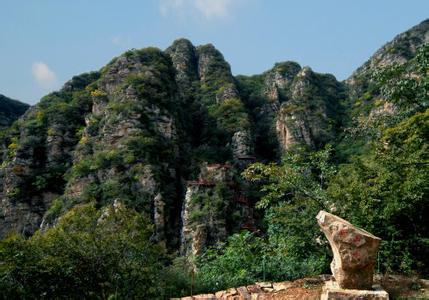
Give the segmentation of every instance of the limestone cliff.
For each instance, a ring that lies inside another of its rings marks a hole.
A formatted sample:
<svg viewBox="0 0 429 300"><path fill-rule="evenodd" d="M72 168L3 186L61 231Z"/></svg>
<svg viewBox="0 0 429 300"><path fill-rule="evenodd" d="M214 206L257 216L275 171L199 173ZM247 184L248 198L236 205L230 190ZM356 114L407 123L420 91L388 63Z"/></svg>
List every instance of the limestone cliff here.
<svg viewBox="0 0 429 300"><path fill-rule="evenodd" d="M196 181L187 181L187 188L182 211L181 252L184 255L191 255L195 256L201 254L207 247L216 245L216 243L224 241L234 230L243 229L253 230L253 215L250 202L245 196L241 186L234 178L234 171L231 164L206 164L201 167L200 175Z"/></svg>
<svg viewBox="0 0 429 300"><path fill-rule="evenodd" d="M74 148L80 138L76 136L79 129L84 123L84 115L90 110L89 98L81 91L85 86L98 77L98 74L94 73L72 78L59 92L55 92L43 98L39 104L33 107L10 129L4 141L6 147L3 152L3 164L1 170L0 192L1 197L0 213L1 217L0 235L3 236L12 230L27 235L32 234L41 224L43 216L50 206L54 199L62 194L65 182L63 176L66 171L70 167Z"/></svg>

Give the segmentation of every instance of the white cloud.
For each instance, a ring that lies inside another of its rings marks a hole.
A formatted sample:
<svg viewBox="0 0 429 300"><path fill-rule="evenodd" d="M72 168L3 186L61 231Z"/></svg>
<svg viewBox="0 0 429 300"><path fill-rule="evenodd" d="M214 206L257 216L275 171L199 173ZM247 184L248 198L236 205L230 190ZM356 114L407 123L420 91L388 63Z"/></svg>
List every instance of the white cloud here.
<svg viewBox="0 0 429 300"><path fill-rule="evenodd" d="M163 16L168 16L173 13L182 17L189 14L188 13L201 15L204 19L209 20L217 18L223 18L228 16L233 5L238 0L160 0L160 11Z"/></svg>
<svg viewBox="0 0 429 300"><path fill-rule="evenodd" d="M124 47L129 45L131 40L128 36L118 35L116 35L112 37L111 41L114 45L118 46L122 46Z"/></svg>
<svg viewBox="0 0 429 300"><path fill-rule="evenodd" d="M42 62L34 62L32 66L32 72L33 76L38 84L43 88L48 89L52 88L56 85L57 81L57 77L55 73L50 69L46 63Z"/></svg>
<svg viewBox="0 0 429 300"><path fill-rule="evenodd" d="M231 6L232 0L195 0L195 5L198 10L203 14L206 19L210 19L216 17L224 17L228 15L228 10Z"/></svg>
<svg viewBox="0 0 429 300"><path fill-rule="evenodd" d="M119 36L114 36L112 39L112 43L116 45L121 45L122 41L122 38Z"/></svg>

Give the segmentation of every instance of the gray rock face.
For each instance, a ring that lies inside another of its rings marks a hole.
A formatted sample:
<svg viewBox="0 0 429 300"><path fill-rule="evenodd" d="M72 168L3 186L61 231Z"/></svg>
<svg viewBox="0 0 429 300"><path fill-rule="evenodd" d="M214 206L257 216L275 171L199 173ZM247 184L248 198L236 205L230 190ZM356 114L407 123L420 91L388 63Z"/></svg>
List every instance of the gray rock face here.
<svg viewBox="0 0 429 300"><path fill-rule="evenodd" d="M331 246L334 256L331 266L332 272L340 288L347 289L355 289L370 290L372 287L374 270L379 246L381 239L362 229L356 227L343 219L324 211L320 211L316 218L320 227L325 234Z"/></svg>
<svg viewBox="0 0 429 300"><path fill-rule="evenodd" d="M232 140L232 146L233 156L236 160L237 159L251 155L253 151L252 146L251 135L249 131L238 131L233 135Z"/></svg>
<svg viewBox="0 0 429 300"><path fill-rule="evenodd" d="M207 207L208 203L198 203L198 197L204 196L209 194L212 188L207 186L196 184L190 184L187 189L182 212L182 218L183 224L181 232L181 253L186 256L191 255L195 256L201 254L202 252L207 246L216 244L217 242L225 240L227 236L225 215L224 212L215 209L211 212L203 211L204 207ZM209 197L205 197L205 201L209 201Z"/></svg>
<svg viewBox="0 0 429 300"><path fill-rule="evenodd" d="M221 78L219 86L207 86L205 88L216 89L215 98L213 102L219 103L225 100L235 98L240 98L228 64L224 59L221 53L211 44L194 47L191 42L185 39L179 39L174 42L173 45L166 49L165 53L169 55L176 71L176 81L179 87L179 91L186 97L192 97L192 93L202 85L206 84L213 85L213 82L207 82L212 78Z"/></svg>
<svg viewBox="0 0 429 300"><path fill-rule="evenodd" d="M264 94L268 101L269 105L273 111L277 111L280 107L281 102L287 100L285 91L289 89L295 77L301 69L300 65L294 62L283 62L275 65L272 70L266 72L264 80Z"/></svg>
<svg viewBox="0 0 429 300"><path fill-rule="evenodd" d="M165 196L166 190L175 190L176 172L174 162L178 155L178 149L176 148L177 130L176 112L170 106L180 97L176 93L172 68L170 74L164 74L159 70L160 66L150 61L154 57L169 67L168 57L158 50L149 49L141 52L137 50L115 60L104 69L104 74L97 85L97 89L93 94L93 103L92 114L87 117L87 129L95 122L95 130L84 130L80 145L74 154L74 163L79 164L82 159L93 159L99 156L111 155L116 159L120 159L121 163L107 163L88 175L83 181L99 185L104 182L110 182L129 186L126 192L116 195L114 199L130 206L129 198L135 199L135 202L144 202L145 206L141 209L153 220L157 241L165 241L166 231L175 227L173 218L169 218L167 211L171 209L172 204L167 202ZM144 156L139 157L132 153L138 153L138 147L144 147L146 142L150 145L154 141L162 141L165 145L169 145L170 157L164 158L154 161L151 156L156 155L153 151ZM73 179L68 183L65 193L70 201L78 202L80 197L88 185L82 183L82 179ZM150 95L143 94L145 90L151 83L166 80L165 86L151 85L152 91ZM122 159L124 150L130 152L129 159ZM160 97L164 103L153 101L152 97ZM168 178L167 182L161 182L160 176Z"/></svg>
<svg viewBox="0 0 429 300"><path fill-rule="evenodd" d="M185 198L182 211L181 252L184 255L199 255L207 246L216 244L218 242L225 240L227 236L226 219L227 208L230 204L231 199L225 199L215 191L217 185L222 184L226 184L231 180L230 165L213 164L215 165L206 165L202 167L199 179L198 181L188 182Z"/></svg>
<svg viewBox="0 0 429 300"><path fill-rule="evenodd" d="M42 120L35 124L29 123L33 126L23 127L18 127L19 133L8 146L8 150L1 173L1 191L0 213L3 217L0 221L0 237L4 236L11 232L17 232L28 236L38 229L44 214L50 206L53 200L61 194L62 186L50 186L49 182L57 176L61 179L61 172L70 161L73 148L77 141L75 137L75 126L63 122L60 117L54 117L44 121L48 124L46 132L39 130ZM32 107L20 120L24 123L38 116L42 119L43 114L36 107ZM49 175L45 173L41 172L42 168L49 171Z"/></svg>
<svg viewBox="0 0 429 300"><path fill-rule="evenodd" d="M280 147L282 151L286 151L295 145L305 145L310 148L316 148L333 138L335 134L332 127L332 122L337 108L339 111L339 103L340 99L345 97L343 85L337 81L332 75L315 73L308 67L301 68L298 64L290 62L286 62L277 65L270 71L265 74L264 85L264 94L267 99L267 109L265 109L266 114L271 114L275 121L275 128Z"/></svg>
<svg viewBox="0 0 429 300"><path fill-rule="evenodd" d="M292 112L289 112L285 110L280 110L276 122L276 129L278 137L279 143L283 151L287 151L292 147L299 144L303 144L313 148L314 144L312 136L310 131L311 129L308 124L305 120L302 115L296 115Z"/></svg>
<svg viewBox="0 0 429 300"><path fill-rule="evenodd" d="M221 88L226 86L224 85L229 85L229 87L234 87L234 81L229 64L225 61L223 56L211 43L206 45L199 46L196 48L198 59L198 72L199 78L202 84L213 78L218 77L217 79L222 83L222 86L214 86L211 88ZM228 90L229 88L225 89Z"/></svg>
<svg viewBox="0 0 429 300"><path fill-rule="evenodd" d="M165 227L166 223L165 216L165 201L164 201L161 193L159 193L155 196L154 201L154 209L153 216L155 228L155 232L157 236L157 240L165 243Z"/></svg>
<svg viewBox="0 0 429 300"><path fill-rule="evenodd" d="M2 198L0 203L2 216L2 225L0 228L0 236L3 237L12 232L16 232L25 236L29 236L37 230L42 222L43 216L46 211L54 199L60 195L47 192L40 196L31 198L30 202L17 202L9 197L0 194Z"/></svg>
<svg viewBox="0 0 429 300"><path fill-rule="evenodd" d="M199 79L203 82L207 80L207 76L209 76L214 70L211 69L211 65L214 58L214 55L218 55L217 51L213 45L209 44L204 46L200 46L197 48L198 56L198 73Z"/></svg>
<svg viewBox="0 0 429 300"><path fill-rule="evenodd" d="M192 83L199 80L198 69L198 59L195 47L193 46L191 42L185 39L175 40L174 44L165 50L166 53L170 56L174 67L176 71L176 80L180 90L184 96L189 96L189 93L192 88Z"/></svg>
<svg viewBox="0 0 429 300"><path fill-rule="evenodd" d="M216 103L221 103L225 101L225 100L234 99L239 99L240 97L236 87L232 84L230 84L225 87L221 88L216 95Z"/></svg>

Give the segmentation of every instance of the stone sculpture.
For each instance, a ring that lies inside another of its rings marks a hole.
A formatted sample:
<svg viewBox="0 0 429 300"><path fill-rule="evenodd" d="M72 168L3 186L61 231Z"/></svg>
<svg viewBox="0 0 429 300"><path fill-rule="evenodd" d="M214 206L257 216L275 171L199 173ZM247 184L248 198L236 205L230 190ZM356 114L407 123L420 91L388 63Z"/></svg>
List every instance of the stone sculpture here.
<svg viewBox="0 0 429 300"><path fill-rule="evenodd" d="M320 211L316 217L319 225L326 236L332 249L334 257L331 266L332 272L340 288L345 289L352 289L371 290L373 281L373 274L376 262L377 253L381 239L362 229L358 228L341 218L325 211Z"/></svg>

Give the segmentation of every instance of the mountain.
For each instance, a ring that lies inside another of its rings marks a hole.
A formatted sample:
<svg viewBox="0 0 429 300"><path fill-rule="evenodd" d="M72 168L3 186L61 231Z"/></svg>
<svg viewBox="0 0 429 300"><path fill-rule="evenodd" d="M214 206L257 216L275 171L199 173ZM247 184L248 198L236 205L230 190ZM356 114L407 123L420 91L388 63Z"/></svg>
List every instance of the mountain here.
<svg viewBox="0 0 429 300"><path fill-rule="evenodd" d="M1 174L0 235L4 236L13 230L29 237L40 227L44 230L55 224L62 215L76 205L94 202L100 207L119 202L145 215L154 224L155 234L154 239L165 243L169 249L179 250L184 254L198 254L208 246L224 240L228 235L241 229L257 230L258 219L252 211L257 198L249 192L249 184L239 176L246 166L256 161L267 162L278 160L285 151L301 147L311 150L320 150L328 143L335 143L342 134L351 105L367 91L371 82L369 74L380 67L412 58L418 46L428 41L429 20L400 35L377 51L375 55L344 82L338 82L333 75L319 73L290 61L276 63L273 68L259 75L249 76L233 76L221 53L212 45L194 46L189 40L179 39L164 51L154 48L130 50L115 58L99 71L73 77L63 88L44 97L12 126L3 141ZM16 104L23 112L27 106Z"/></svg>
<svg viewBox="0 0 429 300"><path fill-rule="evenodd" d="M29 107L29 105L16 100L11 99L5 96L0 94L0 128L4 128L11 125L18 118L25 113L25 112Z"/></svg>

